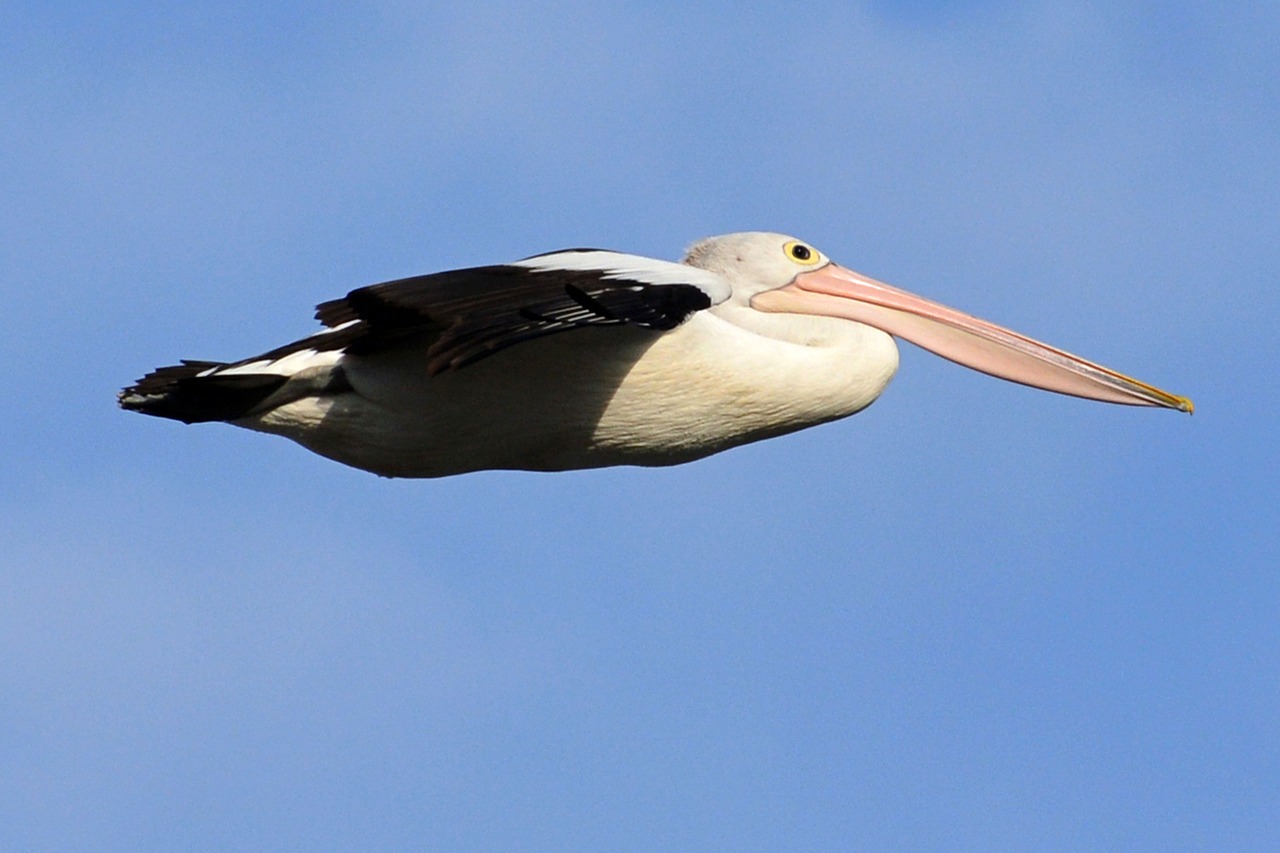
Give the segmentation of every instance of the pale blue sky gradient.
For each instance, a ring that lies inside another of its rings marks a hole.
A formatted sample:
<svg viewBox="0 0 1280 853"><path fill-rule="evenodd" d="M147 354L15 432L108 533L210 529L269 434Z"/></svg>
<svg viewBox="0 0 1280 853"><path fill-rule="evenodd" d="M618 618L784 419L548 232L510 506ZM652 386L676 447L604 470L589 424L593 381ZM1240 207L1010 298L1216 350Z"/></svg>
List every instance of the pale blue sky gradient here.
<svg viewBox="0 0 1280 853"><path fill-rule="evenodd" d="M1280 476L1276 448L1280 240L1280 14L1263 4L1048 3L554 4L183 4L6 4L0 16L0 272L7 402L0 440L0 845L17 849L831 849L1257 850L1280 846ZM175 358L242 358L311 331L313 304L379 280L587 244L675 259L693 239L744 228L794 232L850 267L990 318L1196 399L1195 417L1087 403L997 382L904 345L902 371L881 400L858 417L677 468L390 482L325 461L281 440L217 426L187 427L117 411L116 388Z"/></svg>

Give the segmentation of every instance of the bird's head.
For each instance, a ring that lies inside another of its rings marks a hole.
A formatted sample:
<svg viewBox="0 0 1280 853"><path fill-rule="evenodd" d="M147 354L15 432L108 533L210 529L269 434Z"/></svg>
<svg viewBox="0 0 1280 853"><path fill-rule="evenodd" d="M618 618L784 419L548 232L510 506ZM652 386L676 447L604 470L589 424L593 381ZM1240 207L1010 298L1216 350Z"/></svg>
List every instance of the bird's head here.
<svg viewBox="0 0 1280 853"><path fill-rule="evenodd" d="M762 232L745 232L706 239L690 247L684 262L722 275L733 287L733 300L761 312L833 317L874 327L963 365L997 377L1043 389L1108 402L1170 408L1188 412L1194 410L1191 401L1000 326L886 284L836 264L810 244L786 235Z"/></svg>

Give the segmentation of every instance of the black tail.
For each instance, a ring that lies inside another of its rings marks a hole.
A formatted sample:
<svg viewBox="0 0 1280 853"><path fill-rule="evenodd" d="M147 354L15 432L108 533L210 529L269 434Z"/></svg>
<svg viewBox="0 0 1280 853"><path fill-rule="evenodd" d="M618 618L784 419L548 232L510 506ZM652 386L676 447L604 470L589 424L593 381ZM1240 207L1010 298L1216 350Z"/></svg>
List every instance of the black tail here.
<svg viewBox="0 0 1280 853"><path fill-rule="evenodd" d="M121 391L118 398L120 406L124 409L190 423L233 420L245 416L288 381L288 377L275 374L216 374L204 376L199 374L227 365L219 362L191 361L184 360L182 364L159 368Z"/></svg>

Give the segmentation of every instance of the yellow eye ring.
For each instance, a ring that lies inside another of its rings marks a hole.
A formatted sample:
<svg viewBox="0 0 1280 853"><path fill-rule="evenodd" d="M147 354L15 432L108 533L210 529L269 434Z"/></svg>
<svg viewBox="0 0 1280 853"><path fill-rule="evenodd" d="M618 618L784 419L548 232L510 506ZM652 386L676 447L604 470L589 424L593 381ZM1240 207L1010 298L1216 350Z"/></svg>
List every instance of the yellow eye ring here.
<svg viewBox="0 0 1280 853"><path fill-rule="evenodd" d="M802 242L793 240L786 243L783 248L788 259L799 264L808 266L818 264L822 259L821 253Z"/></svg>

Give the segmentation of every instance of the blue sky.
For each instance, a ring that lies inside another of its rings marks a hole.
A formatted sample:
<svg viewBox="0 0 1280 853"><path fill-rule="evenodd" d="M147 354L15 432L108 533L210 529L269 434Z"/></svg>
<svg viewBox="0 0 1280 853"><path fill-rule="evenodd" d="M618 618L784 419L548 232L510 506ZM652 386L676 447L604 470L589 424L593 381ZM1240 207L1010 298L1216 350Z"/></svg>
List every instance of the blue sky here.
<svg viewBox="0 0 1280 853"><path fill-rule="evenodd" d="M8 406L0 424L0 839L20 849L1262 849L1280 844L1280 505L1275 451L1280 157L1280 15L1257 4L1052 3L684 4L365 4L8 4L0 14L0 252ZM902 371L881 400L857 417L678 468L387 482L315 457L282 440L215 426L189 428L116 411L116 388L174 358L240 358L311 331L311 306L364 283L589 244L672 258L699 236L756 228L796 233L848 266L1009 325L1196 399L1195 417L1085 403L991 380L904 345Z"/></svg>

